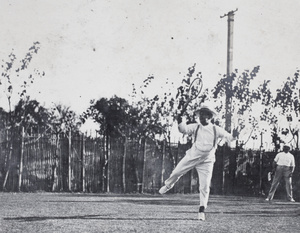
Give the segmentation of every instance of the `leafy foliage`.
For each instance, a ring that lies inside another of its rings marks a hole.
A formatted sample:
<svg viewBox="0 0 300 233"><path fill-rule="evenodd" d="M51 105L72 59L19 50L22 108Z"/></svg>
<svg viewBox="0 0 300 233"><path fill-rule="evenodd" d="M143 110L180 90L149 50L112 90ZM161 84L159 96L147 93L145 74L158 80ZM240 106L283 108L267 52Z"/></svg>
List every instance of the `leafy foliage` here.
<svg viewBox="0 0 300 233"><path fill-rule="evenodd" d="M130 135L133 133L132 130L137 124L136 117L136 110L131 107L125 99L115 96L109 99L103 98L96 101L94 100L91 101L91 104L87 111L82 114L81 119L84 123L87 118L92 118L95 122L99 123L99 133L103 135L117 136Z"/></svg>
<svg viewBox="0 0 300 233"><path fill-rule="evenodd" d="M284 114L290 112L295 112L296 116L298 117L300 109L299 96L300 95L299 90L299 85L297 86L299 79L299 71L298 69L296 73L295 73L293 78L288 77L282 88L283 89L277 89L277 94L274 100L274 107L275 107L279 106L282 110L283 115Z"/></svg>
<svg viewBox="0 0 300 233"><path fill-rule="evenodd" d="M67 107L60 104L58 104L53 107L49 112L49 119L47 123L55 134L64 133L70 132L70 131L74 132L78 132L81 124L79 117L75 114L76 113L69 108L71 107Z"/></svg>
<svg viewBox="0 0 300 233"><path fill-rule="evenodd" d="M40 48L40 42L34 42L27 53L24 58L19 61L19 64L15 64L17 59L16 55L12 52L8 57L8 61L2 60L3 64L1 65L2 71L1 75L0 84L4 87L3 90L7 98L9 107L9 116L12 111L12 98L14 90L17 90L17 99L16 103L20 103L20 100L25 98L29 85L33 83L35 76L43 76L46 74L43 72L41 72L35 69L34 74L25 75L21 75L21 71L27 70L29 65L33 58L34 54L37 54ZM10 116L10 121L12 120Z"/></svg>
<svg viewBox="0 0 300 233"><path fill-rule="evenodd" d="M26 129L29 129L36 128L37 125L41 128L46 126L48 119L48 111L42 106L40 104L37 100L31 100L28 96L25 98L20 100L12 113L13 121L16 125L17 126L22 126Z"/></svg>

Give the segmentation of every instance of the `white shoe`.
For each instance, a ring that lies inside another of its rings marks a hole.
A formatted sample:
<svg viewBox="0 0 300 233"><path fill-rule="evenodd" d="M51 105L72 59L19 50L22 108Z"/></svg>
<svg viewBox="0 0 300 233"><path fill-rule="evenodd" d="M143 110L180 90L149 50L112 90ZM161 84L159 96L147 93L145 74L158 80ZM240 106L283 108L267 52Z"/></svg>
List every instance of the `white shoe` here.
<svg viewBox="0 0 300 233"><path fill-rule="evenodd" d="M203 221L205 221L205 216L204 212L199 212L198 215L198 220Z"/></svg>
<svg viewBox="0 0 300 233"><path fill-rule="evenodd" d="M292 198L292 199L288 201L292 202L294 202L296 201Z"/></svg>
<svg viewBox="0 0 300 233"><path fill-rule="evenodd" d="M270 199L268 198L266 198L265 201L270 201Z"/></svg>
<svg viewBox="0 0 300 233"><path fill-rule="evenodd" d="M165 185L164 186L160 188L159 192L160 194L164 194L169 191L172 187L170 187L170 188Z"/></svg>

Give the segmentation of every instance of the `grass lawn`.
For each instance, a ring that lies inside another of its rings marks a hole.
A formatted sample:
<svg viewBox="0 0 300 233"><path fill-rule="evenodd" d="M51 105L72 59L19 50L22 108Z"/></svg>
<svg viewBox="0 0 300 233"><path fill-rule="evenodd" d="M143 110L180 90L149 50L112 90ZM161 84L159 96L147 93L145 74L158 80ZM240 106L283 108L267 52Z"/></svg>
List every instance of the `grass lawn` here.
<svg viewBox="0 0 300 233"><path fill-rule="evenodd" d="M197 221L198 199L198 194L187 194L147 195L137 194L127 195L105 194L59 193L0 193L0 206L1 210L0 223L0 232L20 232L24 233L45 232L61 232L65 233L88 232L136 232L140 233L147 232L253 232L299 232L300 226L300 203L292 203L281 200L275 200L270 203L261 198L229 196L210 196L209 205L206 211L206 222Z"/></svg>

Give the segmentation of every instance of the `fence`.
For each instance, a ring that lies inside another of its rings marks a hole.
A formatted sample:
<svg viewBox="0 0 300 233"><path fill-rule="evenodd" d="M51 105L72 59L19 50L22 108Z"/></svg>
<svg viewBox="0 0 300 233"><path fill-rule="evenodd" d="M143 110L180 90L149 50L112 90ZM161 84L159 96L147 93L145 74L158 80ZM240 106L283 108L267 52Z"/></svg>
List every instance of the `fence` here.
<svg viewBox="0 0 300 233"><path fill-rule="evenodd" d="M32 191L41 190L46 191L101 192L125 193L138 192L157 193L164 180L168 177L172 170L184 155L190 144L171 144L164 141L154 141L149 139L135 140L120 138L106 138L102 137L94 138L80 134L72 134L35 135L29 136L23 134L8 135L2 138L0 145L0 182L2 190L11 191ZM264 152L248 150L239 150L219 146L216 153L216 161L211 186L211 192L215 194L259 195L267 193L271 182L268 178L275 152ZM181 178L171 191L177 193L189 193L198 191L198 180L197 173L193 170ZM294 175L294 193L300 197L299 169L300 165L299 151L294 151L297 165ZM282 187L278 190L279 195L284 194L284 188ZM14 140L4 140L10 137Z"/></svg>

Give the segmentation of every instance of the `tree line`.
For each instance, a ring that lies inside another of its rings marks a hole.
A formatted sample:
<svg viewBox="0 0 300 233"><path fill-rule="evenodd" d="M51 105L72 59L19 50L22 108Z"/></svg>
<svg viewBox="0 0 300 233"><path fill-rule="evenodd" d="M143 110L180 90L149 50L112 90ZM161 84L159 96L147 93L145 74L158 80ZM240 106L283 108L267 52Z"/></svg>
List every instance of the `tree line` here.
<svg viewBox="0 0 300 233"><path fill-rule="evenodd" d="M170 144L172 139L172 129L176 124L176 117L181 107L187 101L189 85L195 77L202 77L202 73L196 70L196 63L188 68L186 73L181 79L181 84L177 87L172 80L167 79L163 87L164 93L149 97L144 92L151 87L155 76L148 76L141 85L132 84L132 91L127 99L114 95L109 98L92 99L89 107L81 114L75 113L70 107L56 104L49 109L41 105L39 101L28 96L27 92L37 76L42 77L47 74L37 69L31 69L30 64L40 49L40 42L34 42L23 59L18 61L17 56L12 52L7 59L2 60L2 72L0 82L1 91L0 98L7 99L8 111L0 107L0 140L8 142L5 162L12 160L12 151L14 140L18 135L42 135L50 133L59 140L62 134L67 135L80 133L80 127L88 120L94 121L97 125L97 133L104 141L106 167L108 164L110 139L118 137L122 139L126 148L127 142L131 140L141 141L147 138L158 142L165 140ZM230 75L223 75L212 89L205 88L195 101L188 106L185 116L188 122L193 122L193 112L203 103L211 103L218 113L218 118L214 120L214 124L224 125L225 117L225 95L231 95L231 117L233 126L245 134L238 142L239 147L249 147L249 141L262 141L262 134L270 134L273 151L278 151L283 142L292 144L292 149L299 150L299 118L300 108L299 69L295 72L293 77L286 78L281 87L275 90L270 87L271 80L257 80L260 67L258 66L250 70L244 70L240 73L237 69ZM2 172L4 179L4 187L9 173L9 168ZM126 168L122 167L124 175ZM124 161L127 155L123 154ZM15 98L14 103L11 98Z"/></svg>

